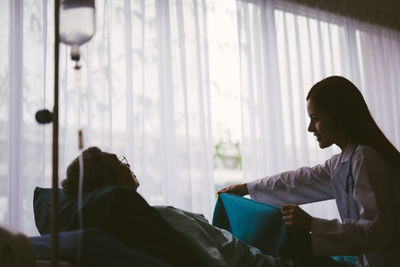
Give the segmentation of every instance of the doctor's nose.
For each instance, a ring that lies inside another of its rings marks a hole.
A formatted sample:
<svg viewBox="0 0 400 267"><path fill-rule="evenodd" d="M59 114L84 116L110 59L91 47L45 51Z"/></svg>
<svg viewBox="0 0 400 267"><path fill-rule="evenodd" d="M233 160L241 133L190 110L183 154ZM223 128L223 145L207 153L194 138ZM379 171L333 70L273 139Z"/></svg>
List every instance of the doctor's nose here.
<svg viewBox="0 0 400 267"><path fill-rule="evenodd" d="M308 124L308 129L306 129L310 132L314 132L315 130L315 128L312 122L310 120L309 126Z"/></svg>

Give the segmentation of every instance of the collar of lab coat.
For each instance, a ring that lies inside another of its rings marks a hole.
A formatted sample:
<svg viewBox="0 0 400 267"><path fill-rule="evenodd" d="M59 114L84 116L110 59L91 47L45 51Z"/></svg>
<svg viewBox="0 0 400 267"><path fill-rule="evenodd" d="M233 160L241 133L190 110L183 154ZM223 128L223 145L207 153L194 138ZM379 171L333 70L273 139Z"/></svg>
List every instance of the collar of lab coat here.
<svg viewBox="0 0 400 267"><path fill-rule="evenodd" d="M343 152L342 150L341 157L341 163L346 163L350 158L355 146L357 145L354 144L348 144L345 148Z"/></svg>

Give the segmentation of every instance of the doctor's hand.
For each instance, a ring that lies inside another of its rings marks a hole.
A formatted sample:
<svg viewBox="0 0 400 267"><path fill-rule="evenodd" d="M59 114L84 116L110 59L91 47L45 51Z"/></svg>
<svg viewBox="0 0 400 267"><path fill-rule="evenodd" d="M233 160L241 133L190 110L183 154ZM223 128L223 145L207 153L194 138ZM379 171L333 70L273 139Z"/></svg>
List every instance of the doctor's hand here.
<svg viewBox="0 0 400 267"><path fill-rule="evenodd" d="M311 231L312 219L312 217L298 206L293 204L285 204L287 205L282 205L281 210L283 221L285 222L286 226L291 227L298 229L304 230Z"/></svg>
<svg viewBox="0 0 400 267"><path fill-rule="evenodd" d="M249 192L248 193L247 183L242 183L244 184L235 184L227 187L218 191L217 193L219 194L224 193L228 193L236 195L241 196L247 195Z"/></svg>

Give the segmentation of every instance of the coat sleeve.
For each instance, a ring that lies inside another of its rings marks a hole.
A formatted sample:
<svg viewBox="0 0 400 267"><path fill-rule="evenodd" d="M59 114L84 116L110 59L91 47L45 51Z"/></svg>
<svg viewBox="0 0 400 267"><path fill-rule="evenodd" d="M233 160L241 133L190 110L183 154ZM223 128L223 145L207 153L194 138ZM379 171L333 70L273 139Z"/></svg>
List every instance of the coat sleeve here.
<svg viewBox="0 0 400 267"><path fill-rule="evenodd" d="M334 197L330 180L333 163L337 160L337 154L323 164L312 167L303 167L293 171L284 172L276 175L270 176L251 182L247 184L249 193L251 198L258 201L268 203L279 206L283 204L297 204L297 205L335 198Z"/></svg>
<svg viewBox="0 0 400 267"><path fill-rule="evenodd" d="M366 153L362 154L358 153L357 157L353 159L353 170L355 182L353 196L360 208L360 220L345 219L342 223L338 220L328 220L313 218L312 225L312 242L315 255L353 255L365 253L375 250L385 250L392 237L395 229L393 214L391 208L392 204L389 195L389 185L385 178L386 166L381 158Z"/></svg>

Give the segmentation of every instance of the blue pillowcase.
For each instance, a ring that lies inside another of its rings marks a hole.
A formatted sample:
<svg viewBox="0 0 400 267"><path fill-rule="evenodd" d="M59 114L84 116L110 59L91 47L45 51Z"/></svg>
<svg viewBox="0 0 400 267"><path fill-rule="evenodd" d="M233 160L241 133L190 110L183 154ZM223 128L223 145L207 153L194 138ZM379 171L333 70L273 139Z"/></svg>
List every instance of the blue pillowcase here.
<svg viewBox="0 0 400 267"><path fill-rule="evenodd" d="M262 252L276 257L282 255L287 255L289 253L289 235L288 230L282 219L280 208L278 207L230 194L220 194L215 207L213 218L213 225L227 230L240 240L248 244L259 248Z"/></svg>
<svg viewBox="0 0 400 267"><path fill-rule="evenodd" d="M104 228L106 221L106 217L109 217L112 207L121 201L121 195L136 194L132 189L120 187L103 187L92 192L83 194L82 199L82 205L84 226ZM49 234L51 225L50 221L51 217L51 188L42 188L36 187L34 193L34 198L33 202L34 210L35 223L40 235ZM66 231L79 229L78 220L78 206L77 195L71 195L67 194L60 188L58 196L59 200L58 208L59 220L59 231Z"/></svg>

